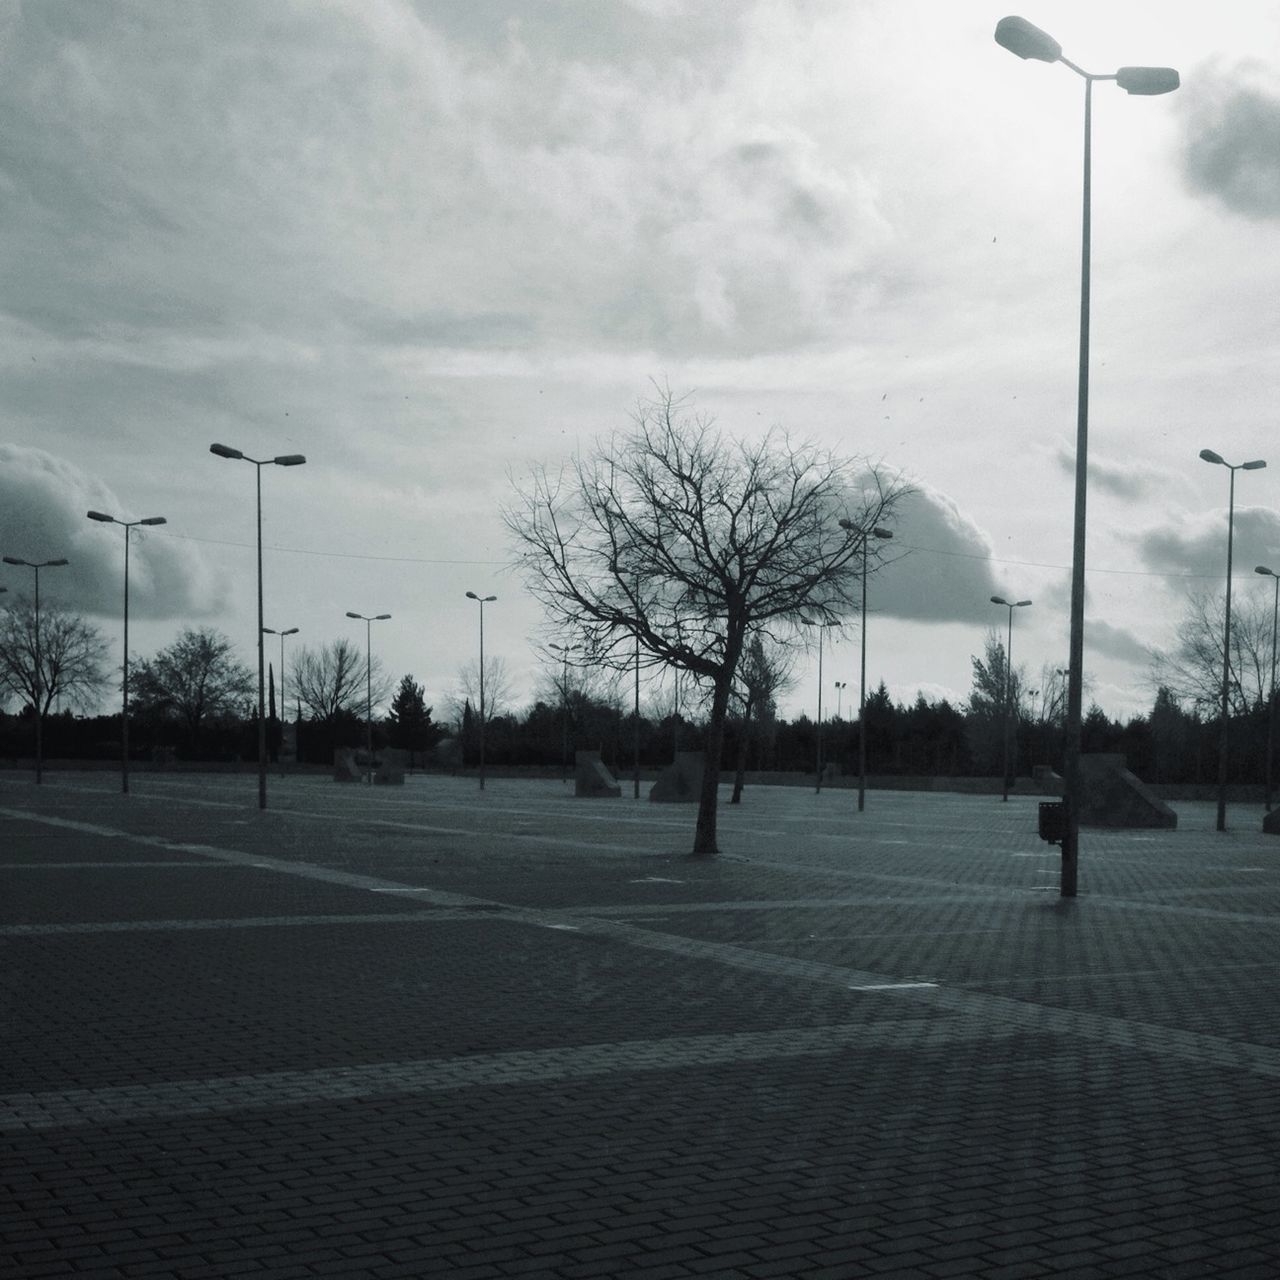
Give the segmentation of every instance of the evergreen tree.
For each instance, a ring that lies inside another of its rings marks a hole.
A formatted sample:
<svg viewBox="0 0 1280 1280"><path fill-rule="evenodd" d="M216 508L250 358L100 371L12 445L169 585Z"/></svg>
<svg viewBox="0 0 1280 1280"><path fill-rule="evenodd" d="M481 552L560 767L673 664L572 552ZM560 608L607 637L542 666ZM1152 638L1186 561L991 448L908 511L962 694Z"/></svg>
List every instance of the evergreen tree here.
<svg viewBox="0 0 1280 1280"><path fill-rule="evenodd" d="M439 736L439 728L432 722L432 708L425 705L425 689L409 674L405 674L392 700L388 717L388 738L391 746L414 752L427 752Z"/></svg>

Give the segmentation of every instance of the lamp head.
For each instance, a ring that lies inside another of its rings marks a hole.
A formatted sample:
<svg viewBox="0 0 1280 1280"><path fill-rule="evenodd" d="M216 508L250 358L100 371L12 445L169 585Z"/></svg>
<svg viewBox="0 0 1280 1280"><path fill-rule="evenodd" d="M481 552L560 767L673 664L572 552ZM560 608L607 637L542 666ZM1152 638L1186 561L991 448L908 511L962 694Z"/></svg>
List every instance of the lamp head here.
<svg viewBox="0 0 1280 1280"><path fill-rule="evenodd" d="M388 613L383 614L374 616L374 620L389 620L393 616Z"/></svg>
<svg viewBox="0 0 1280 1280"><path fill-rule="evenodd" d="M479 598L475 592L468 590L465 594L466 598L469 598L474 600L478 600Z"/></svg>
<svg viewBox="0 0 1280 1280"><path fill-rule="evenodd" d="M279 633L280 635L285 636L296 634L299 632L299 628L293 627Z"/></svg>
<svg viewBox="0 0 1280 1280"><path fill-rule="evenodd" d="M350 618L361 620L365 620L363 616L358 613L351 611L347 611L346 616Z"/></svg>
<svg viewBox="0 0 1280 1280"><path fill-rule="evenodd" d="M306 460L305 456L300 454L278 455L272 459L273 465L284 466L295 466L304 464Z"/></svg>
<svg viewBox="0 0 1280 1280"><path fill-rule="evenodd" d="M1267 465L1265 460L1254 460L1241 464L1241 469L1250 470L1263 469Z"/></svg>
<svg viewBox="0 0 1280 1280"><path fill-rule="evenodd" d="M1061 45L1045 32L1019 16L1008 16L998 21L994 34L996 42L1022 59L1033 59L1051 63L1056 62L1062 55Z"/></svg>
<svg viewBox="0 0 1280 1280"><path fill-rule="evenodd" d="M1266 576L1279 577L1275 572L1268 567L1259 565L1254 569L1255 573Z"/></svg>
<svg viewBox="0 0 1280 1280"><path fill-rule="evenodd" d="M6 555L2 557L4 563L17 566L26 566L30 567L30 563L22 559Z"/></svg>
<svg viewBox="0 0 1280 1280"><path fill-rule="evenodd" d="M242 459L244 456L242 451L217 443L210 445L210 452L221 457L231 459Z"/></svg>
<svg viewBox="0 0 1280 1280"><path fill-rule="evenodd" d="M116 519L112 516L98 511L91 510L86 513L88 518L96 521L114 523Z"/></svg>
<svg viewBox="0 0 1280 1280"><path fill-rule="evenodd" d="M1026 600L1021 600L1017 602L1014 607L1021 607L1030 606L1032 603L1032 601L1028 599Z"/></svg>
<svg viewBox="0 0 1280 1280"><path fill-rule="evenodd" d="M70 562L65 558L60 558L45 562L43 566L39 567L60 567L67 566Z"/></svg>
<svg viewBox="0 0 1280 1280"><path fill-rule="evenodd" d="M999 605L1009 607L1010 603L1002 597L994 595L990 597L990 601Z"/></svg>
<svg viewBox="0 0 1280 1280"><path fill-rule="evenodd" d="M167 518L158 516L141 519L138 523L145 526L155 526L167 524Z"/></svg>
<svg viewBox="0 0 1280 1280"><path fill-rule="evenodd" d="M894 535L892 531L876 525L872 531L873 535L879 539L892 539Z"/></svg>
<svg viewBox="0 0 1280 1280"><path fill-rule="evenodd" d="M261 629L264 634L278 634L275 630L264 625Z"/></svg>
<svg viewBox="0 0 1280 1280"><path fill-rule="evenodd" d="M1140 96L1156 96L1172 92L1180 87L1180 75L1175 69L1166 67L1120 67L1116 74L1116 80L1119 86L1131 95Z"/></svg>
<svg viewBox="0 0 1280 1280"><path fill-rule="evenodd" d="M1207 448L1200 451L1199 456L1201 459L1212 464L1222 465L1226 464L1222 456Z"/></svg>

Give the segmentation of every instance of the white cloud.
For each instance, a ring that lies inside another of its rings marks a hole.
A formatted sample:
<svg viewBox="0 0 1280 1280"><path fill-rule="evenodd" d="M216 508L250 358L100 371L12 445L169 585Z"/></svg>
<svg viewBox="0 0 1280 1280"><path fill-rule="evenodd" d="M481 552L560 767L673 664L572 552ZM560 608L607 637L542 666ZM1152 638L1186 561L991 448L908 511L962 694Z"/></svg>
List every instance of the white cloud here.
<svg viewBox="0 0 1280 1280"><path fill-rule="evenodd" d="M126 521L165 513L157 511L134 513L104 484L63 459L34 448L0 444L0 542L5 554L34 563L65 558L69 565L45 570L41 576L41 593L86 613L115 617L121 612L123 600L123 529L87 519L86 512L93 509ZM225 606L226 581L209 570L199 552L191 545L173 540L160 529L139 529L130 534L130 611L138 619L183 619L215 613ZM31 569L4 565L3 578L11 593L31 594L34 584Z"/></svg>
<svg viewBox="0 0 1280 1280"><path fill-rule="evenodd" d="M927 484L915 482L916 491L900 506L900 517L894 525L894 540L885 554L888 562L869 585L869 602L877 612L901 619L934 623L954 621L986 623L991 617L990 596L1001 591L993 573L992 548L988 537L947 496Z"/></svg>

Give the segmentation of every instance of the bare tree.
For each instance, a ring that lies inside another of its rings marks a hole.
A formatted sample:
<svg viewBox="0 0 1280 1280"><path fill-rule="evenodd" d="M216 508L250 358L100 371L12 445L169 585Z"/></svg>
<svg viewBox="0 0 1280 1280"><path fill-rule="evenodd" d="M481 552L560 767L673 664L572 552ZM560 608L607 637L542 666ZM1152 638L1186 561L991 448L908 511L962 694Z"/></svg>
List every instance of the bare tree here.
<svg viewBox="0 0 1280 1280"><path fill-rule="evenodd" d="M486 656L484 666L484 713L486 721L490 721L506 713L510 705L512 683L504 658L497 656ZM480 672L478 660L474 660L459 669L455 691L450 695L449 704L450 712L456 724L461 728L465 707L469 704L478 715L480 710Z"/></svg>
<svg viewBox="0 0 1280 1280"><path fill-rule="evenodd" d="M535 468L504 517L518 547L524 578L560 633L584 634L595 661L622 669L633 661L637 642L646 664L675 666L710 686L704 773L692 853L716 854L717 797L725 721L738 665L750 633L763 627L796 628L803 618L833 624L854 609L866 529L888 521L905 488L879 471L794 442L776 429L757 442L724 438L709 419L691 413L667 391L655 398L636 407L632 431L598 443L591 456L578 456L557 475Z"/></svg>
<svg viewBox="0 0 1280 1280"><path fill-rule="evenodd" d="M36 654L37 630L34 603L21 596L0 615L0 688L35 707L38 688L41 716L46 715L56 699L61 698L84 710L93 707L108 685L105 662L109 648L97 626L55 602L42 603L39 620L39 677L37 681Z"/></svg>
<svg viewBox="0 0 1280 1280"><path fill-rule="evenodd" d="M183 630L173 644L158 652L153 659L139 661L130 678L132 696L140 712L172 715L181 719L193 736L198 735L203 724L219 717L241 714L256 695L256 676L236 658L231 640L214 628L188 629Z"/></svg>
<svg viewBox="0 0 1280 1280"><path fill-rule="evenodd" d="M367 694L375 708L386 701L391 692L391 682L384 674L380 660L375 656L370 667L362 648L356 642L344 637L315 648L305 646L298 652L293 669L292 690L312 719L330 726L341 712L347 712L364 717Z"/></svg>
<svg viewBox="0 0 1280 1280"><path fill-rule="evenodd" d="M735 690L736 714L740 724L738 752L731 803L739 805L744 782L748 747L753 736L759 736L761 729L775 717L777 697L789 689L793 681L794 653L766 634L758 633L751 637L739 669Z"/></svg>
<svg viewBox="0 0 1280 1280"><path fill-rule="evenodd" d="M1166 688L1177 703L1211 714L1220 710L1222 697L1225 596L1204 591L1189 596L1177 629L1177 639L1170 649L1153 651L1149 680L1154 689ZM1235 717L1266 705L1270 682L1273 594L1267 591L1237 594L1233 597L1228 695L1229 713Z"/></svg>

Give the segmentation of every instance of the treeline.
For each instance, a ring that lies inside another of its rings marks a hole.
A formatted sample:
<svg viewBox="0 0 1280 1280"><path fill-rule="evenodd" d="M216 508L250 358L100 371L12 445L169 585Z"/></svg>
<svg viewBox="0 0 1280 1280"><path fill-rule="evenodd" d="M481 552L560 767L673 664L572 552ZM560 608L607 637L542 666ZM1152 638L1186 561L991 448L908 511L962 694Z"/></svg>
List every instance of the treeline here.
<svg viewBox="0 0 1280 1280"><path fill-rule="evenodd" d="M705 723L673 714L640 714L619 701L594 699L573 691L563 706L540 700L524 711L501 714L485 723L485 755L489 766L555 769L571 764L575 749L599 750L605 763L620 776L631 775L638 745L640 767L647 772L670 762L674 752L705 749ZM975 710L919 695L913 704L895 703L883 683L866 701L868 775L945 776L999 776L1004 757L1000 709ZM1218 777L1219 721L1185 710L1162 688L1148 714L1121 722L1093 705L1082 723L1083 751L1124 753L1132 772L1152 783L1213 783ZM856 776L859 765L859 723L843 717L825 718L821 728L806 714L789 721L767 714L748 723L738 716L727 723L724 766L732 770L742 751L747 770L816 774L819 760L837 775ZM257 719L250 706L239 715L220 714L194 729L182 719L144 706L131 723L131 757L138 761L251 762L257 759ZM390 714L372 723L374 747L395 746L412 752L416 766L443 770L474 768L479 758L479 716L465 703L459 724L438 724L412 677L406 675L392 701ZM352 710L340 709L329 718L295 717L283 726L273 709L268 718L268 746L274 763L287 734L291 757L307 764L330 765L338 747L362 747L366 740L366 721ZM45 717L45 756L73 760L120 759L120 715L83 717L66 711ZM1010 776L1028 776L1038 764L1061 771L1064 732L1060 717L1039 718L1022 708L1010 721ZM1263 783L1268 728L1266 708L1255 708L1230 720L1229 778L1236 783ZM29 706L22 714L0 717L0 755L13 759L32 754L32 720Z"/></svg>

